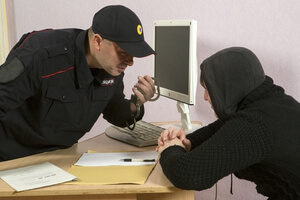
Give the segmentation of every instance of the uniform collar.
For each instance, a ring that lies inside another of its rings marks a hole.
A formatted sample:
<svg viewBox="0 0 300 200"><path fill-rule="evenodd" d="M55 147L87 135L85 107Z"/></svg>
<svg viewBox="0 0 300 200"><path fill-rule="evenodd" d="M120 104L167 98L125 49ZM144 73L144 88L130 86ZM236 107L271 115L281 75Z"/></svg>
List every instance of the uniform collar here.
<svg viewBox="0 0 300 200"><path fill-rule="evenodd" d="M88 31L86 30L84 30L79 33L76 39L75 58L75 64L76 64L75 68L78 84L79 88L81 88L85 86L90 84L93 80L94 78L87 63L86 57L85 54L85 40L87 36Z"/></svg>

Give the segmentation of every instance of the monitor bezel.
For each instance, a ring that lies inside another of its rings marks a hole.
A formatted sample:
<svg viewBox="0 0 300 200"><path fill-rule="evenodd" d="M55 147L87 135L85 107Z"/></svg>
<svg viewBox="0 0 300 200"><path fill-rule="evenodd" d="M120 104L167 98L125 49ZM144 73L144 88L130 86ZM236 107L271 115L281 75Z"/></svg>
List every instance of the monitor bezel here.
<svg viewBox="0 0 300 200"><path fill-rule="evenodd" d="M187 19L189 20L160 20L154 21L153 26L154 24L153 35L153 46L155 50L155 33L156 27L163 26L189 26L189 71L188 94L179 93L179 92L169 89L168 88L160 87L160 95L164 96L171 99L191 105L195 104L196 93L197 81L197 70L198 72L196 49L197 51L197 23L196 21L192 19ZM153 73L155 77L155 60L156 56L154 56L153 61Z"/></svg>

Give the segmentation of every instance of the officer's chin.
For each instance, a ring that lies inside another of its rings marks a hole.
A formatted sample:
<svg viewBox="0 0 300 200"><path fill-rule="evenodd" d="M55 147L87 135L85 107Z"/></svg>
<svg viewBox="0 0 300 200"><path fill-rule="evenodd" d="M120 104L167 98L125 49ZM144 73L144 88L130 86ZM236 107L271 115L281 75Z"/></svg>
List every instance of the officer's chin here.
<svg viewBox="0 0 300 200"><path fill-rule="evenodd" d="M110 73L109 74L116 77L121 75L122 72L116 71L114 71Z"/></svg>

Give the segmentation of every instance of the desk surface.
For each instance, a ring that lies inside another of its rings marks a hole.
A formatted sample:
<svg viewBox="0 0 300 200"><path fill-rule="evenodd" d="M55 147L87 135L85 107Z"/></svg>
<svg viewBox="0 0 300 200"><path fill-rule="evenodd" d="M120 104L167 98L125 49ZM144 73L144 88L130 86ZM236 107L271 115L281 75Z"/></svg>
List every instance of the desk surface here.
<svg viewBox="0 0 300 200"><path fill-rule="evenodd" d="M1 179L0 182L0 198L8 197L10 200L12 196L34 197L43 196L51 196L80 195L84 195L127 194L168 193L177 193L183 190L174 187L163 174L160 164L158 163L152 172L145 184L141 185L128 184L116 185L71 185L61 184L38 189L31 190L17 193ZM70 168L79 158L83 153L92 150L105 152L124 151L150 151L155 149L155 146L140 148L130 145L108 138L104 133L100 135L85 141L78 143L67 149L53 151L4 162L0 162L0 170L5 170L36 164L48 161L66 170ZM189 196L194 195L189 192Z"/></svg>

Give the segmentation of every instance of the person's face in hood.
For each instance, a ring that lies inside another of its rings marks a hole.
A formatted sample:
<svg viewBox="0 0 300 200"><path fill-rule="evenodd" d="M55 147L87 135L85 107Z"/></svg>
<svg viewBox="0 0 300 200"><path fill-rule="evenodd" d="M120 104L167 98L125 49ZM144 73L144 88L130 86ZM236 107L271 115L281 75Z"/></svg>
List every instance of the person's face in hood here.
<svg viewBox="0 0 300 200"><path fill-rule="evenodd" d="M210 102L208 103L212 106L212 103L207 89L205 89L204 94L204 100ZM212 107L212 108L213 108L214 107Z"/></svg>
<svg viewBox="0 0 300 200"><path fill-rule="evenodd" d="M220 51L206 59L201 65L201 80L202 84L206 90L203 98L208 101L212 106L218 118L225 120L238 110L238 105L247 95L250 92L264 81L265 77L264 72L258 59L250 50L240 47L232 47Z"/></svg>
<svg viewBox="0 0 300 200"><path fill-rule="evenodd" d="M203 83L202 76L200 82L201 85L204 89L204 96L203 97L205 101L206 101L211 105L212 109L213 109L213 108L210 96L209 97L209 93L206 87L204 81Z"/></svg>
<svg viewBox="0 0 300 200"><path fill-rule="evenodd" d="M204 83L200 81L200 83L204 89L204 97L203 95L204 100L208 102L211 106L212 110L214 111L213 105L208 91L206 88L205 84ZM218 117L216 114L215 112L215 116Z"/></svg>

